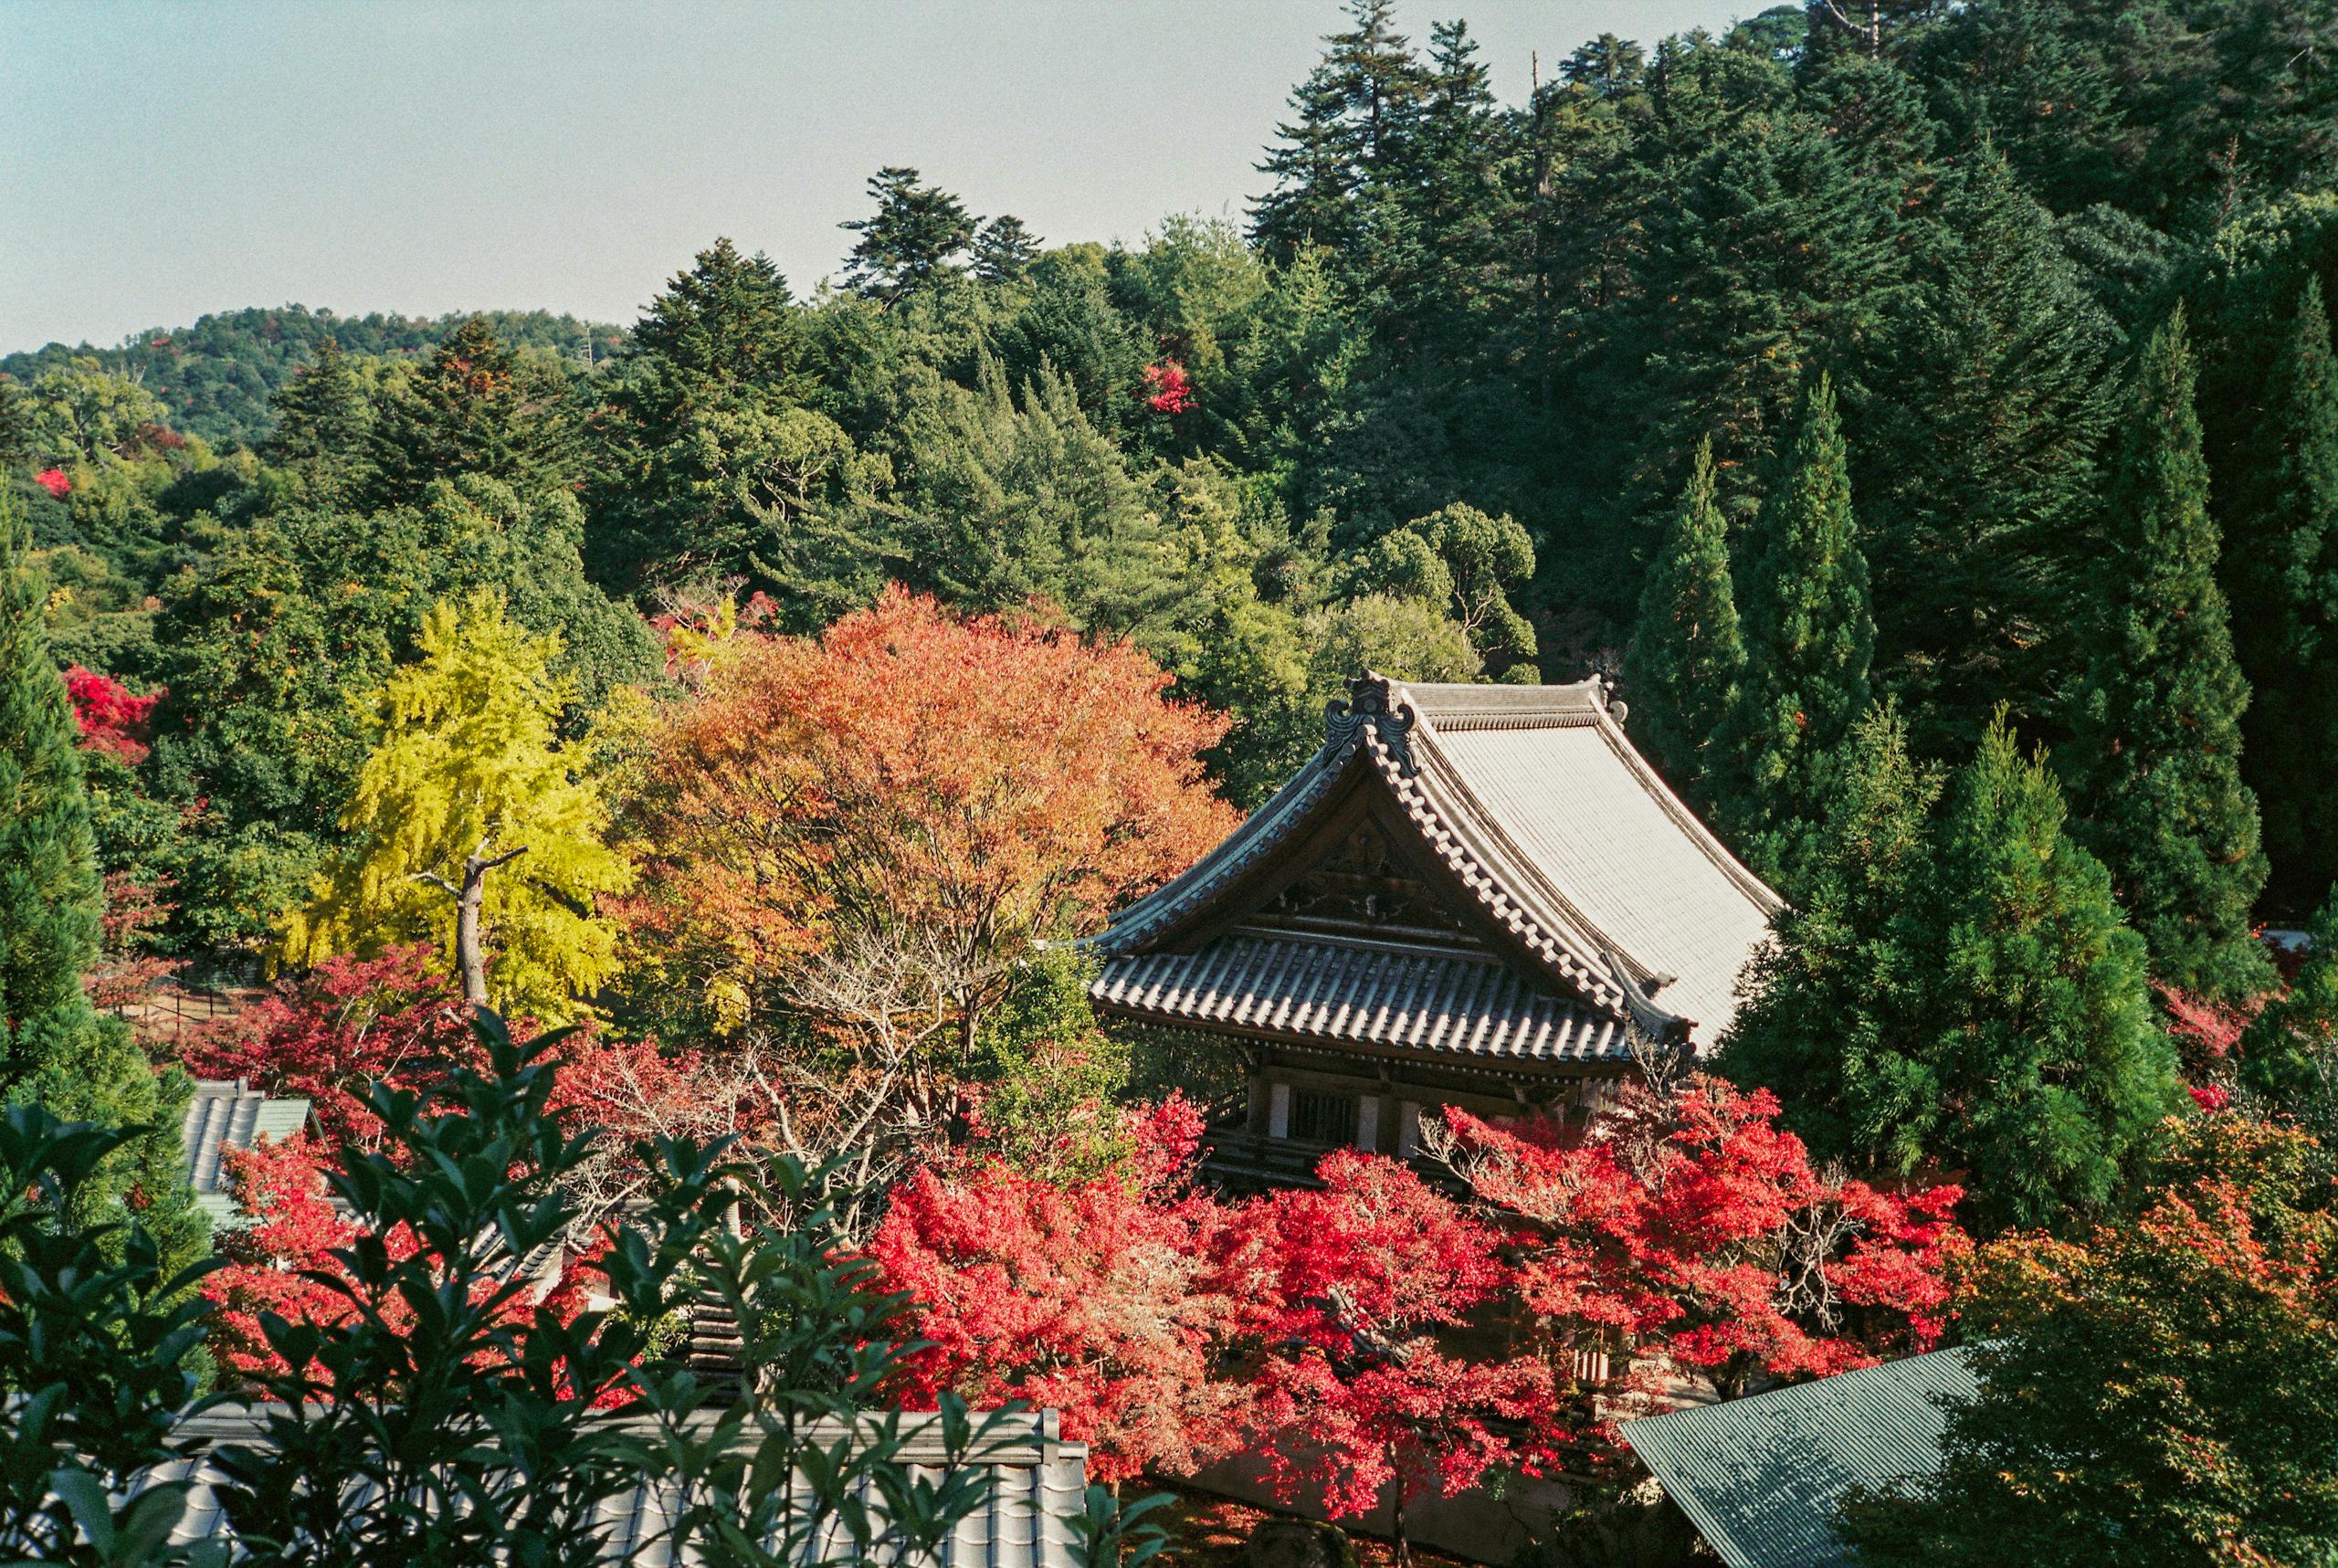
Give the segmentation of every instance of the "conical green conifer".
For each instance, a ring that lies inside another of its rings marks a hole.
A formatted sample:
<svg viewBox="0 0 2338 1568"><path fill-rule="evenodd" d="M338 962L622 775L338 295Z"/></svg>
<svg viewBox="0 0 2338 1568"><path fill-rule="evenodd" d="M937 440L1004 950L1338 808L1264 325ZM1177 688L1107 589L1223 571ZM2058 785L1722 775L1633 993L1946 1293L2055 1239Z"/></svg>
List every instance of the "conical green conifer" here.
<svg viewBox="0 0 2338 1568"><path fill-rule="evenodd" d="M1645 584L1623 672L1633 734L1674 787L1701 810L1710 808L1713 741L1729 711L1745 662L1730 565L1726 526L1717 504L1711 442L1700 444L1690 481Z"/></svg>
<svg viewBox="0 0 2338 1568"><path fill-rule="evenodd" d="M1791 887L1831 799L1837 753L1870 701L1869 669L1874 643L1867 565L1857 539L1845 448L1830 380L1822 373L1805 400L1799 429L1757 520L1742 605L1746 661L1724 734L1735 787L1721 806L1741 853L1762 873Z"/></svg>
<svg viewBox="0 0 2338 1568"><path fill-rule="evenodd" d="M28 560L28 532L13 493L0 487L0 1101L43 1104L63 1119L149 1127L153 1131L116 1154L104 1179L86 1188L84 1219L99 1224L120 1219L119 1205L134 1194L173 1268L191 1262L205 1243L205 1229L187 1186L181 1149L184 1079L158 1079L120 1021L99 1016L82 983L100 954L102 896L72 707L48 649L43 619L44 592Z"/></svg>
<svg viewBox="0 0 2338 1568"><path fill-rule="evenodd" d="M1914 1041L1895 1115L1876 1117L1888 1161L1904 1169L1919 1152L1973 1173L1975 1215L1987 1228L2058 1224L2111 1200L2129 1162L2181 1098L2173 1050L2151 1013L2145 942L2123 922L2104 867L2065 835L2066 802L2042 754L2026 759L2001 718L1954 784L1940 825L1931 896L1912 910L1907 941L1930 946L1928 1030Z"/></svg>
<svg viewBox="0 0 2338 1568"><path fill-rule="evenodd" d="M2216 576L2220 538L2208 509L2208 479L2194 402L2195 371L2181 308L2146 345L2134 374L2105 504L2105 531L2113 552L2098 576L2106 596L2076 725L2085 842L2107 863L2119 897L2150 948L2154 973L2164 984L2221 1001L2239 1001L2270 983L2270 967L2250 931L2252 905L2266 879L2255 796L2240 778L2241 716L2250 695L2234 652L2227 603Z"/></svg>
<svg viewBox="0 0 2338 1568"><path fill-rule="evenodd" d="M1875 1161L1893 1142L1901 1098L1895 1087L1911 1077L1905 1058L1920 1021L1923 945L1909 948L1906 911L1930 882L1933 806L1942 790L1938 777L1917 765L1895 705L1872 707L1855 727L1843 751L1838 787L1799 896L1773 920L1775 941L1756 957L1750 977L1751 1000L1739 1014L1721 1060L1722 1071L1743 1085L1770 1087L1780 1098L1787 1123L1825 1156Z"/></svg>
<svg viewBox="0 0 2338 1568"><path fill-rule="evenodd" d="M1907 704L1919 749L1929 754L1967 755L1998 704L2010 703L2017 721L2048 710L2071 647L2071 573L2086 570L2081 540L2097 496L2094 459L2109 420L2116 330L2059 241L2050 218L1993 148L1984 144L1950 169L1934 214L1913 236L1920 283L1890 334L1889 374L1875 377L1885 435L1863 450L1861 519L1872 531L1879 679Z"/></svg>
<svg viewBox="0 0 2338 1568"><path fill-rule="evenodd" d="M353 478L352 470L366 464L367 437L373 423L373 409L364 389L334 337L327 335L319 342L313 360L271 398L276 422L265 450L270 461L301 469L307 478L329 489Z"/></svg>
<svg viewBox="0 0 2338 1568"><path fill-rule="evenodd" d="M372 432L369 446L377 470L371 497L380 506L416 501L432 480L469 473L502 480L525 494L550 486L566 487L579 478L582 466L568 395L556 373L521 360L483 319L472 316L451 331L427 363L389 399Z"/></svg>
<svg viewBox="0 0 2338 1568"><path fill-rule="evenodd" d="M2297 303L2294 324L2270 388L2254 478L2238 507L2225 554L2236 596L2235 642L2254 695L2245 721L2244 775L2259 796L2270 869L2269 904L2278 915L2303 911L2338 878L2338 374L2320 281L2310 277Z"/></svg>
<svg viewBox="0 0 2338 1568"><path fill-rule="evenodd" d="M2109 1201L2153 1128L2181 1099L2173 1050L2152 1017L2143 942L2122 921L2103 867L2062 831L2066 806L2043 758L2024 758L2001 714L1937 811L1937 788L1911 761L1899 719L1887 708L1858 725L1843 759L1842 784L1797 904L1777 917L1775 947L1758 962L1756 994L1734 1025L1720 1065L1736 1081L1777 1091L1788 1123L1821 1155L1886 1173L1964 1172L1970 1185L1967 1217L1985 1230L2064 1222Z"/></svg>

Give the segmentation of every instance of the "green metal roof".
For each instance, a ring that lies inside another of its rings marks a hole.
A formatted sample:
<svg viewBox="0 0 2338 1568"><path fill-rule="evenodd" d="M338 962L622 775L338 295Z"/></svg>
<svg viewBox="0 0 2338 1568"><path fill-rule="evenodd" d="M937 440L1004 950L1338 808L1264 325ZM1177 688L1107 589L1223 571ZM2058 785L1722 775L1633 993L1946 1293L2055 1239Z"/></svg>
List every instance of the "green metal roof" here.
<svg viewBox="0 0 2338 1568"><path fill-rule="evenodd" d="M1948 1414L1944 1402L1971 1399L1978 1387L1964 1351L1949 1349L1761 1394L1625 1422L1620 1434L1730 1568L1820 1568L1850 1561L1833 1527L1838 1501L1855 1485L1880 1492L1936 1472Z"/></svg>

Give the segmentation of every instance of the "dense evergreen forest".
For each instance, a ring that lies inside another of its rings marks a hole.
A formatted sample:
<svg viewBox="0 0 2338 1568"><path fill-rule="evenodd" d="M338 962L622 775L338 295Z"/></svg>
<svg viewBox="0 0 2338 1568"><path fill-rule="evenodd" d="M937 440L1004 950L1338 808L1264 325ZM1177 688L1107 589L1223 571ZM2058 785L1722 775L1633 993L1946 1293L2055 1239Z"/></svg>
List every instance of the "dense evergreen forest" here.
<svg viewBox="0 0 2338 1568"><path fill-rule="evenodd" d="M1170 215L1134 246L1045 235L904 165L872 174L837 279L808 289L714 235L619 329L539 312L349 319L290 305L0 361L0 1266L101 1280L90 1365L133 1343L189 1394L197 1336L230 1378L305 1400L312 1320L387 1355L447 1326L349 1315L341 1267L420 1300L433 1258L342 1245L448 1213L428 1172L464 1170L472 1229L430 1244L488 1269L522 1189L563 1194L545 1237L664 1191L688 1218L743 1203L806 1268L849 1253L916 1303L928 1338L885 1389L1052 1405L1112 1481L1328 1442L1321 1506L1367 1513L1382 1484L1474 1488L1491 1468L1630 1478L1609 1416L1647 1351L1731 1395L1966 1337L1989 1376L1926 1508L1849 1522L1872 1563L2326 1559L2338 1385L2338 9L2327 0L1823 0L1648 44L1602 35L1500 99L1462 22L1406 37L1388 0L1351 0L1269 147L1242 223ZM1226 1057L1097 1024L1078 936L1216 843L1320 744L1326 702L1365 668L1416 681L1614 681L1638 745L1786 902L1717 1057L1644 1051L1607 1107L1532 1132L1454 1111L1439 1135L1466 1202L1395 1160L1337 1149L1309 1188L1224 1201L1186 1183ZM156 1282L210 1245L178 1168L184 1070L308 1100L316 1135L250 1157L200 1333L136 1314L195 1289ZM615 1266L631 1322L536 1311L529 1334L610 1331L609 1389L653 1363L681 1263L636 1248ZM124 1019L177 963L251 983L239 1011L184 1040L134 1039ZM532 1365L544 1401L567 1375L486 1318L438 1363L483 1386ZM1497 1299L1533 1332L1501 1351L1424 1349ZM762 1185L699 1163L690 1139L736 1140ZM31 1285L0 1289L0 1351L30 1336ZM682 1142L594 1150L561 1117ZM48 1437L4 1468L44 1508ZM794 1324L737 1289L735 1327ZM82 1229L99 1212L133 1212L143 1240ZM30 1107L122 1129L53 1134Z"/></svg>

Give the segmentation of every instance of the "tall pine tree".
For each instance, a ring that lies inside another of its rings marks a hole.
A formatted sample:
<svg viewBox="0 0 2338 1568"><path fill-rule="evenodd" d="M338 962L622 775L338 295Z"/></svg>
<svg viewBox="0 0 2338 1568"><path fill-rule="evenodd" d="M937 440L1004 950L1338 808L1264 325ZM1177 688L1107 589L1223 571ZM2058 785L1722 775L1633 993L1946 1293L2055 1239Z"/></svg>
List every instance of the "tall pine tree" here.
<svg viewBox="0 0 2338 1568"><path fill-rule="evenodd" d="M2244 773L2260 800L2271 879L2269 890L2275 912L2294 914L2311 907L2338 878L2338 799L2330 787L2338 774L2338 373L2319 279L2309 278L2297 302L2293 329L2272 377L2249 477L2225 552L2237 606L2236 644L2255 694L2245 722Z"/></svg>
<svg viewBox="0 0 2338 1568"><path fill-rule="evenodd" d="M1919 279L1910 311L1893 327L1890 373L1877 381L1886 437L1864 450L1862 514L1875 540L1878 679L1901 698L1926 753L1964 755L2002 702L2020 720L2039 718L2072 649L2067 614L2074 573L2084 571L2083 533L2094 496L2094 456L2110 416L2105 387L2117 331L2057 242L2050 216L2025 192L1995 148L1982 146L1958 162L1944 179L1936 211L1915 235Z"/></svg>
<svg viewBox="0 0 2338 1568"><path fill-rule="evenodd" d="M1714 741L1733 702L1745 659L1734 599L1726 527L1717 503L1710 440L1700 444L1688 487L1644 587L1624 670L1634 735L1675 787L1701 810L1711 808Z"/></svg>
<svg viewBox="0 0 2338 1568"><path fill-rule="evenodd" d="M1276 185L1253 209L1253 236L1276 258L1286 260L1305 246L1325 247L1344 260L1363 261L1353 244L1374 216L1368 209L1388 194L1378 188L1382 178L1393 173L1411 110L1429 87L1407 38L1395 30L1393 0L1350 0L1351 27L1324 38L1325 55L1291 97L1296 119L1277 128L1280 144L1269 150L1259 169L1272 177Z"/></svg>
<svg viewBox="0 0 2338 1568"><path fill-rule="evenodd" d="M2270 981L2270 964L2250 932L2251 907L2266 879L2255 796L2240 778L2241 716L2250 696L2233 647L2227 602L2216 577L2220 538L2208 509L2208 478L2194 401L2195 372L2181 308L2149 341L2135 368L2105 501L2104 529L2111 553L2098 574L2105 597L2075 724L2087 842L2109 867L2119 897L2149 945L2155 974L2163 983L2214 999L2238 1002Z"/></svg>
<svg viewBox="0 0 2338 1568"><path fill-rule="evenodd" d="M803 330L786 282L767 258L745 255L721 237L654 299L637 323L602 423L601 464L592 487L586 555L596 579L612 589L632 592L731 576L743 576L781 601L791 626L816 627L872 595L883 580L879 550L835 520L848 510L864 465L849 437L834 420L806 405L814 383L803 370Z"/></svg>
<svg viewBox="0 0 2338 1568"><path fill-rule="evenodd" d="M503 481L524 492L574 483L582 468L568 393L556 370L521 360L483 319L472 317L457 325L417 373L390 397L374 425L369 445L377 471L370 495L378 505L397 505L416 501L433 480L468 472Z"/></svg>
<svg viewBox="0 0 2338 1568"><path fill-rule="evenodd" d="M185 1102L183 1077L158 1078L121 1022L98 1014L82 982L99 958L103 902L74 717L64 682L51 658L43 620L45 594L30 562L28 532L13 492L0 487L0 1101L41 1104L61 1118L150 1130L111 1158L102 1177L84 1191L85 1221L118 1222L120 1205L135 1201L172 1269L194 1261L208 1238L186 1182L180 1130Z"/></svg>
<svg viewBox="0 0 2338 1568"><path fill-rule="evenodd" d="M368 441L374 410L366 391L335 338L329 334L319 341L312 362L271 397L276 423L263 451L269 460L293 469L311 494L326 499L363 480L370 466Z"/></svg>
<svg viewBox="0 0 2338 1568"><path fill-rule="evenodd" d="M1837 753L1870 701L1869 669L1875 642L1866 562L1857 539L1845 447L1829 378L1822 373L1804 401L1800 427L1758 516L1742 603L1746 664L1722 736L1735 786L1722 803L1723 818L1750 865L1792 889L1808 843L1832 800Z"/></svg>

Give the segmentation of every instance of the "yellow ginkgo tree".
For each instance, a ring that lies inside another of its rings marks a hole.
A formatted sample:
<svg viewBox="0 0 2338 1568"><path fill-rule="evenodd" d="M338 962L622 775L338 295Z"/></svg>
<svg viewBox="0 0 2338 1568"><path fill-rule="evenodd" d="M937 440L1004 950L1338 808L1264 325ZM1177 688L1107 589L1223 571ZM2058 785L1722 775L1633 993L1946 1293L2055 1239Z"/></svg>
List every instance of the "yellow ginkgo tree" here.
<svg viewBox="0 0 2338 1568"><path fill-rule="evenodd" d="M342 820L353 841L313 886L311 902L287 923L283 950L293 963L311 963L342 952L370 953L393 942L427 940L454 955L466 1000L562 1022L617 973L617 935L595 902L632 886L634 867L608 840L609 813L576 748L562 745L556 724L573 689L553 669L563 647L556 636L533 634L511 620L501 595L482 589L458 605L440 603L426 617L418 662L398 668L371 700L375 741Z"/></svg>

